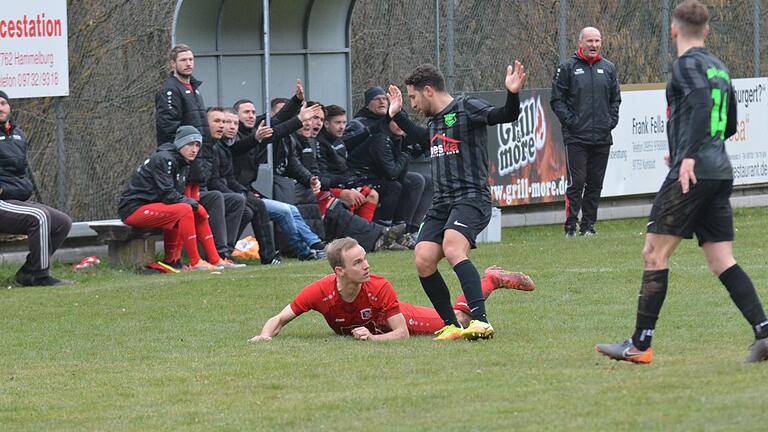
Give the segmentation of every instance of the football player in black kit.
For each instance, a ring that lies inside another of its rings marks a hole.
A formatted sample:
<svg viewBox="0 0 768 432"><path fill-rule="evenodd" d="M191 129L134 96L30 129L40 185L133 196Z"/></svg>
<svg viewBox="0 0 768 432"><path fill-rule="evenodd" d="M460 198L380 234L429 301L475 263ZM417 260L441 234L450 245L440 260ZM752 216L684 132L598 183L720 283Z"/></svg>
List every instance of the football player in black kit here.
<svg viewBox="0 0 768 432"><path fill-rule="evenodd" d="M641 363L650 363L653 356L651 341L667 289L670 257L683 238L691 238L695 233L711 271L716 274L729 293L731 298L753 329L756 339L745 362L750 363L768 360L768 320L751 280L735 261L732 250L734 235L732 211L729 200L733 183L732 167L723 142L736 132L736 101L727 66L705 48L709 17L706 7L696 0L688 0L675 7L670 33L676 43L678 58L673 64L671 81L667 84L669 154L666 158L670 171L655 199L649 218L643 256L645 265L639 296L635 332L631 338L619 343L597 345L595 350L613 359Z"/></svg>
<svg viewBox="0 0 768 432"><path fill-rule="evenodd" d="M446 325L437 333L436 340L469 339L488 339L495 333L486 315L479 274L468 257L470 249L475 247L476 236L489 224L491 211L491 197L488 183L487 126L517 121L520 111L519 93L526 79L524 68L518 61L506 68L505 86L508 92L505 106L496 108L485 101L474 97L452 97L446 90L444 77L434 66L427 64L418 66L405 81L412 108L428 116L427 128L423 128L409 120L401 111L403 100L402 94L397 86L389 85L390 108L389 115L413 140L423 146L430 157L434 191L432 203L419 229L415 251L416 267L424 290ZM452 309L450 292L436 266L445 257L455 271L467 300L472 319L466 328L461 328Z"/></svg>

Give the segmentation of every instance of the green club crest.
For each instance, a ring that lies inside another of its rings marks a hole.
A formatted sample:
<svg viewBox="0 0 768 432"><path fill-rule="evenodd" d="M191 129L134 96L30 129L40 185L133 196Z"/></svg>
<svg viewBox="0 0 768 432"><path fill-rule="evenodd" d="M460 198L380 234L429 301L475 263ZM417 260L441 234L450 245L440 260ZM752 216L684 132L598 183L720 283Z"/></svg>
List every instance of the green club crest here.
<svg viewBox="0 0 768 432"><path fill-rule="evenodd" d="M456 122L456 113L450 113L444 115L444 122L446 126L453 126Z"/></svg>

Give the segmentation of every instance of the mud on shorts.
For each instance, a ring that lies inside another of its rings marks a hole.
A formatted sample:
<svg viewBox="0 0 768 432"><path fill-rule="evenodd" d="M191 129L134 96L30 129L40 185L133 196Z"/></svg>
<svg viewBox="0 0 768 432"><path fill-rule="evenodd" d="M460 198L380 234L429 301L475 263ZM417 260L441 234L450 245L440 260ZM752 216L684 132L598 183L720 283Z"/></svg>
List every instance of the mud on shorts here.
<svg viewBox="0 0 768 432"><path fill-rule="evenodd" d="M647 233L671 235L691 239L695 233L700 247L705 242L714 242L733 241L734 237L733 220L733 214L729 199L731 194L733 184L733 180L700 180L684 195L677 179L667 178L655 198L647 227Z"/></svg>

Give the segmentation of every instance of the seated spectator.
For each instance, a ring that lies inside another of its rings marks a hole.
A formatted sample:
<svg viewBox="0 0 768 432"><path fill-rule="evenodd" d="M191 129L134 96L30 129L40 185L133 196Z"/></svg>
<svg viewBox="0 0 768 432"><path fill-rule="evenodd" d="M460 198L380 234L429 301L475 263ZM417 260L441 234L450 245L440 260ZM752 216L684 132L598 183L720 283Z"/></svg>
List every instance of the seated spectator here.
<svg viewBox="0 0 768 432"><path fill-rule="evenodd" d="M317 193L318 200L316 203L322 216L327 240L348 236L356 239L366 251L391 250L402 250L406 248L401 245L408 240L404 237L405 231L405 224L387 227L369 221L351 212L350 207L342 198L338 199L331 194L334 188L323 186L332 183L328 178L321 177L321 192ZM295 152L302 155L301 162L312 174L319 173L317 136L324 123L323 110L316 116L310 120L306 121L300 133L292 136L296 148ZM354 190L337 188L339 197L343 196L343 191L354 192L364 197L361 192ZM318 106L317 102L307 102L307 106Z"/></svg>
<svg viewBox="0 0 768 432"><path fill-rule="evenodd" d="M221 180L216 185L224 190L242 195L246 201L244 210L237 236L239 238L247 225L251 224L255 238L259 244L259 256L262 264L281 264L281 260L276 251L272 234L269 216L265 204L262 199L236 180L234 175L233 162L231 147L235 142L239 124L238 114L232 109L223 109L226 119L223 137L214 144L218 158L218 172Z"/></svg>
<svg viewBox="0 0 768 432"><path fill-rule="evenodd" d="M15 276L16 283L26 286L47 286L68 285L72 282L55 278L49 274L51 256L63 243L71 228L72 221L66 214L48 206L29 201L34 188L27 160L28 143L24 132L11 121L11 107L7 93L0 91L0 172L0 232L8 234L24 234L28 236L29 253L24 263Z"/></svg>
<svg viewBox="0 0 768 432"><path fill-rule="evenodd" d="M177 131L174 142L163 144L145 161L133 175L121 196L118 208L119 217L125 224L139 228L162 228L164 232L165 257L163 263L176 268L180 267L181 251L178 242L182 242L189 258L191 269L209 271L227 267L226 263L218 254L208 222L208 212L198 201L184 195L186 180L190 167L190 162L195 159L199 151L203 138L194 126L181 126ZM210 263L200 257L197 245L198 239L202 244Z"/></svg>
<svg viewBox="0 0 768 432"><path fill-rule="evenodd" d="M392 225L402 191L402 183L384 176L366 176L365 171L369 170L368 164L368 150L373 140L382 141L391 135L388 125L388 98L382 87L372 87L365 91L364 107L360 109L348 124L342 136L342 140L346 145L348 153L348 166L368 184L378 192L380 201L375 217L376 222L386 225Z"/></svg>
<svg viewBox="0 0 768 432"><path fill-rule="evenodd" d="M255 106L251 101L243 99L235 104L240 122L236 140L230 148L232 152L236 179L242 186L248 186L251 193L261 197L271 221L275 223L285 242L279 249L284 252L291 252L300 259L319 259L324 257L324 242L307 223L298 208L291 203L295 201L295 181L280 174L293 173L299 176L305 175L308 185L311 176L305 169L302 173L300 164L291 149L282 138L302 126L302 121L313 116L320 107L302 108L303 90L299 80L296 94L283 109L279 110L271 120L276 121L287 114L291 117L267 129L260 120L261 126L257 126L256 121L264 118L255 114ZM252 185L258 174L257 167L267 162L267 145L273 143L273 157L275 184L272 192L274 199L266 199L261 191L254 190ZM277 198L285 200L280 202Z"/></svg>
<svg viewBox="0 0 768 432"><path fill-rule="evenodd" d="M332 195L343 200L349 206L352 211L368 221L372 221L379 202L379 194L357 176L353 175L347 166L347 152L345 144L341 139L346 125L346 112L341 106L331 105L325 108L325 118L322 128L316 136L318 146L317 163L321 178L327 178Z"/></svg>

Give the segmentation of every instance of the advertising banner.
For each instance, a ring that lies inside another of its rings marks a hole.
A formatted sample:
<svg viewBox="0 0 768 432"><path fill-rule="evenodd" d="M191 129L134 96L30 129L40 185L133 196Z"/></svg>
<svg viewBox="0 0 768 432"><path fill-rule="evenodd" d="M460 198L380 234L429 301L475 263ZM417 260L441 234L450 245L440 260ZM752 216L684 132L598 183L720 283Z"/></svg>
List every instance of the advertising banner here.
<svg viewBox="0 0 768 432"><path fill-rule="evenodd" d="M69 94L67 28L67 17L66 0L26 0L15 2L10 1L4 2L0 14L0 87L12 98L21 98L51 96L64 96Z"/></svg>
<svg viewBox="0 0 768 432"><path fill-rule="evenodd" d="M566 160L559 123L549 106L550 89L523 90L520 94L521 114L517 122L488 127L489 182L493 201L495 206L504 206L559 201L564 200L566 184ZM506 99L506 92L484 92L472 94L497 106L503 106Z"/></svg>
<svg viewBox="0 0 768 432"><path fill-rule="evenodd" d="M547 89L534 89L521 92L521 113L518 122L488 127L489 180L494 206L506 206L557 201L563 201L567 182L567 168L560 123L549 107L551 91ZM668 151L666 105L664 84L653 84L642 90L623 90L618 126L612 132L613 141L602 192L603 197L622 196L655 193L669 172L663 158ZM768 120L768 82L768 78L733 79L737 94L738 112L738 125L736 134L726 141L726 149L731 159L735 185L768 183ZM503 106L506 96L506 92L472 93L498 106Z"/></svg>

